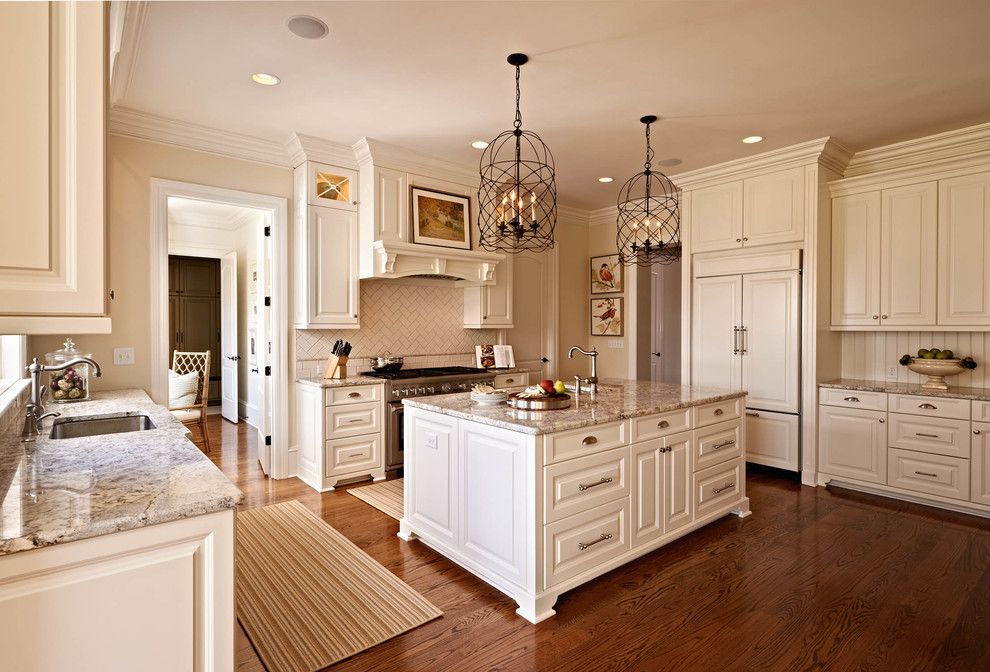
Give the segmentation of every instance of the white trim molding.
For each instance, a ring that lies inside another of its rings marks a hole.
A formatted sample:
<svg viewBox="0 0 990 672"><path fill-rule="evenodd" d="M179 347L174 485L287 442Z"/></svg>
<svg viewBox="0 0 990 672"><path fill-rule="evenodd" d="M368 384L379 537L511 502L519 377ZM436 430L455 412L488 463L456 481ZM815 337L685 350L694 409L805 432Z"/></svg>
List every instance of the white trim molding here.
<svg viewBox="0 0 990 672"><path fill-rule="evenodd" d="M854 155L844 173L844 177L852 177L915 165L925 164L979 155L990 158L990 122L986 123L910 140L858 152Z"/></svg>
<svg viewBox="0 0 990 672"><path fill-rule="evenodd" d="M114 106L125 97L133 77L134 67L140 53L141 38L146 25L151 3L144 0L130 0L126 2L118 1L110 2L110 40L110 105Z"/></svg>
<svg viewBox="0 0 990 672"><path fill-rule="evenodd" d="M289 164L293 168L298 167L308 160L348 168L355 170L359 167L354 149L347 145L330 141L312 136L294 132L286 143L285 148Z"/></svg>
<svg viewBox="0 0 990 672"><path fill-rule="evenodd" d="M388 143L365 137L354 144L352 149L359 166L363 167L369 164L379 167L385 167L413 174L428 176L435 179L445 180L458 184L477 187L480 179L477 169L429 156Z"/></svg>

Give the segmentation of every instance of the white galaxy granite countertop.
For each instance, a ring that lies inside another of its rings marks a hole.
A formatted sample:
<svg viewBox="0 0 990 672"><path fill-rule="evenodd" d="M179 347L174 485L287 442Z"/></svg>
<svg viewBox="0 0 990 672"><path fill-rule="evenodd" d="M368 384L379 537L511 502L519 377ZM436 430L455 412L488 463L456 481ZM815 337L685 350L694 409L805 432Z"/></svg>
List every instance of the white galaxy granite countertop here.
<svg viewBox="0 0 990 672"><path fill-rule="evenodd" d="M581 395L580 402L566 409L545 411L526 411L514 409L505 404L493 405L482 405L472 401L469 392L404 399L403 404L510 430L534 435L549 434L581 427L600 424L745 396L747 392L628 380L609 379L600 381L600 390L595 401L591 401L587 393Z"/></svg>
<svg viewBox="0 0 990 672"><path fill-rule="evenodd" d="M94 392L90 401L66 404L47 403L46 411L60 411L65 418L137 410L148 415L157 429L60 440L48 439L53 420L46 418L41 438L33 443L21 443L19 429L0 438L0 555L84 539L125 530L197 516L235 507L242 500L242 492L187 438L188 430L163 407L157 405L141 390Z"/></svg>
<svg viewBox="0 0 990 672"><path fill-rule="evenodd" d="M908 383L901 383L894 381L880 381L856 379L838 379L826 382L819 383L819 387L900 394L966 399L981 401L990 401L990 388L951 387L947 390L934 390L922 388L920 384Z"/></svg>
<svg viewBox="0 0 990 672"><path fill-rule="evenodd" d="M322 388L328 388L361 385L382 385L386 382L385 379L358 374L342 379L325 379L320 375L308 377L298 377L295 382Z"/></svg>

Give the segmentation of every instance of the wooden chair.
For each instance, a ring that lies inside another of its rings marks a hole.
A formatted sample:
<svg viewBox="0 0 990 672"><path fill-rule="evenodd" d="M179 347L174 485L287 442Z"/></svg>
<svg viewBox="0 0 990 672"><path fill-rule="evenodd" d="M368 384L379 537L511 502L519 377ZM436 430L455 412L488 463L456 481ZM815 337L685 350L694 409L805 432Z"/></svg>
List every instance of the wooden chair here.
<svg viewBox="0 0 990 672"><path fill-rule="evenodd" d="M211 450L211 446L207 423L207 411L209 392L210 352L187 352L173 351L172 369L176 374L183 375L194 371L198 373L200 379L195 403L189 406L169 408L170 412L186 426L198 425L208 454Z"/></svg>

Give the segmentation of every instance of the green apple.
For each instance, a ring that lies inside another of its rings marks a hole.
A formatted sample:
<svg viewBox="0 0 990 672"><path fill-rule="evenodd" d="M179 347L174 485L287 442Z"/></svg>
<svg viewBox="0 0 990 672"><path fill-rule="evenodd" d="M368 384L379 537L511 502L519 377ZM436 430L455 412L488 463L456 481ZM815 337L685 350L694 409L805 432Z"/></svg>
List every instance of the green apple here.
<svg viewBox="0 0 990 672"><path fill-rule="evenodd" d="M937 354L933 351L930 350L925 352L924 353L921 357L924 359L935 359Z"/></svg>
<svg viewBox="0 0 990 672"><path fill-rule="evenodd" d="M936 355L942 350L938 349L940 348L934 347L930 349L930 352Z"/></svg>
<svg viewBox="0 0 990 672"><path fill-rule="evenodd" d="M918 350L917 355L918 358L923 358L929 351L923 348Z"/></svg>
<svg viewBox="0 0 990 672"><path fill-rule="evenodd" d="M935 355L935 359L940 360L944 360L951 359L951 352L941 351Z"/></svg>
<svg viewBox="0 0 990 672"><path fill-rule="evenodd" d="M941 354L945 354L947 359L951 359L955 358L954 352L951 350L943 350Z"/></svg>

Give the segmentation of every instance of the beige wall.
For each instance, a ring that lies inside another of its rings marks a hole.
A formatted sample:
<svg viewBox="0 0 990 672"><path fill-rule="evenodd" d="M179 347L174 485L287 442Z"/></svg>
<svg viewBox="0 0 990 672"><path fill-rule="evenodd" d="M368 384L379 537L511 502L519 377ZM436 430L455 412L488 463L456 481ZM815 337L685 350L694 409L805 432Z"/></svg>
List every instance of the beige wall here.
<svg viewBox="0 0 990 672"><path fill-rule="evenodd" d="M634 268L625 267L623 282L624 292L619 296L623 296L623 337L586 336L585 340L600 353L598 357L598 375L603 378L635 378L635 372L629 372L628 364L630 336L629 330L630 324L629 316L634 307L629 304L628 295L629 284L633 279ZM590 273L589 256L616 254L617 249L615 243L616 228L614 220L590 225L588 231L588 252L584 262L585 269L583 282L581 286L584 296L586 306L590 306ZM622 342L622 348L608 348L609 340ZM585 334L590 334L590 323L585 330ZM586 315L590 308L585 307Z"/></svg>
<svg viewBox="0 0 990 672"><path fill-rule="evenodd" d="M93 383L93 389L138 388L149 390L151 381L150 348L150 178L161 178L289 198L291 208L292 174L289 169L226 158L165 145L112 135L108 139L108 233L110 280L108 286L115 291L115 299L111 302L112 334L72 336L81 350L92 352L95 359L103 365L104 377ZM32 337L29 343L29 352L38 354L57 349L66 335ZM114 366L113 347L134 347L135 365Z"/></svg>
<svg viewBox="0 0 990 672"><path fill-rule="evenodd" d="M556 371L559 378L567 380L576 375L587 375L589 369L585 358L571 360L567 359L567 351L571 346L578 345L587 348L589 340L588 293L588 222L561 218L555 231L558 260L558 364Z"/></svg>

